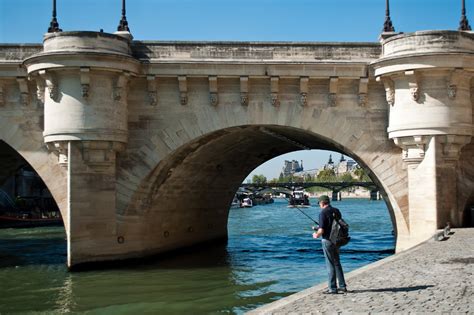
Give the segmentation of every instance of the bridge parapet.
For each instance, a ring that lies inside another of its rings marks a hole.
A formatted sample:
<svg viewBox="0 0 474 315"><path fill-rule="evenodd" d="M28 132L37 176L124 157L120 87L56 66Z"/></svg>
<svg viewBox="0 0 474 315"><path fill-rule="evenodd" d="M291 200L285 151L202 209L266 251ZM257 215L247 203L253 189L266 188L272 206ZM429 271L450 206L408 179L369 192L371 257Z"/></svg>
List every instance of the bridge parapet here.
<svg viewBox="0 0 474 315"><path fill-rule="evenodd" d="M386 38L382 43L382 58L386 59L391 58L399 58L403 56L413 56L418 55L422 57L427 57L434 54L466 53L471 54L474 49L474 37L472 33L446 30L432 30L428 31L419 31L412 33L400 34ZM455 62L462 62L462 60L451 60L450 63ZM446 60L438 60L438 62L443 62Z"/></svg>
<svg viewBox="0 0 474 315"><path fill-rule="evenodd" d="M354 62L370 62L380 57L381 49L380 43L363 43L345 42L341 43L327 42L228 42L201 42L173 41L169 42L161 41L134 41L132 45L133 55L140 60L169 62L176 61L205 61L209 62L230 61L234 63L249 62L263 63L268 62L282 62L293 63L297 61L301 61L317 63L323 61Z"/></svg>

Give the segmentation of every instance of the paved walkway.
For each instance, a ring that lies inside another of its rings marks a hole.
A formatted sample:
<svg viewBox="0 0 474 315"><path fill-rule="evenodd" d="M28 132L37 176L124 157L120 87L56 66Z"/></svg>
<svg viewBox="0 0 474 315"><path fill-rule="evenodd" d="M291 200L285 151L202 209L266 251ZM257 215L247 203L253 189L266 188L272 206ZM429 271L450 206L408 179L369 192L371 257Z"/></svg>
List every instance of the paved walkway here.
<svg viewBox="0 0 474 315"><path fill-rule="evenodd" d="M430 240L411 249L387 258L346 274L346 280L349 290L348 294L327 295L321 293L328 288L326 283L305 290L264 306L252 311L246 314L385 314L389 313L408 314L432 313L437 314L474 314L474 228L469 229L453 229L448 239L443 241Z"/></svg>

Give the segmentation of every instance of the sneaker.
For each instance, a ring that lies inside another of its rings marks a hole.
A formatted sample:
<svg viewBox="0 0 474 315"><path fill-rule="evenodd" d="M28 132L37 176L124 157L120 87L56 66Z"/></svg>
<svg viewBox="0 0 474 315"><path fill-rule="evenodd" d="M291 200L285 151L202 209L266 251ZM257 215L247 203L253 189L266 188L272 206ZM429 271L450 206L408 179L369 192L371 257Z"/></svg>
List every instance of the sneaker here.
<svg viewBox="0 0 474 315"><path fill-rule="evenodd" d="M338 292L336 291L323 291L322 294L338 294Z"/></svg>
<svg viewBox="0 0 474 315"><path fill-rule="evenodd" d="M339 287L338 292L347 293L348 292L347 288L340 288Z"/></svg>

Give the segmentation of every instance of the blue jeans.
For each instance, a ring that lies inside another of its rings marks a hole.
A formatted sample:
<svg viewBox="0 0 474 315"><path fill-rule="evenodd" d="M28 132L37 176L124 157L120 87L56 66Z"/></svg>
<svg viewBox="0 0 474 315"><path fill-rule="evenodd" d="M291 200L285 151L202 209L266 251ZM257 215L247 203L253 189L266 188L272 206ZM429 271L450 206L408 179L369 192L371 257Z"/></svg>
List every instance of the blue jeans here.
<svg viewBox="0 0 474 315"><path fill-rule="evenodd" d="M324 253L328 275L328 287L329 291L333 292L337 291L336 277L339 284L339 288L344 289L346 288L346 285L342 268L340 261L339 253L339 249L330 241L322 238L322 248Z"/></svg>

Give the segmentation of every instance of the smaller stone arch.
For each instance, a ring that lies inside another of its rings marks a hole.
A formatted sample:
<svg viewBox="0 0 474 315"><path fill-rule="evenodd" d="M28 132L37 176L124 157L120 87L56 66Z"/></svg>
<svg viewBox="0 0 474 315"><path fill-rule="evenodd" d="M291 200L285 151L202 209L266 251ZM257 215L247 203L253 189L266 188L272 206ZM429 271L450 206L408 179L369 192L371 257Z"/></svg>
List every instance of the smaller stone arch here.
<svg viewBox="0 0 474 315"><path fill-rule="evenodd" d="M51 186L55 187L57 186L52 185L52 176L47 174L47 169L38 169L39 160L33 159L27 151L22 154L4 140L0 140L0 161L2 161L2 168L0 172L0 185L4 184L7 179L15 174L20 170L26 168L30 171L35 173L38 177L35 180L40 188L47 190L46 195L51 194L51 196L61 213L64 225L66 222L65 215L67 215L66 208L65 206L57 202L57 195L61 193L61 192L57 190L55 191L50 189ZM64 190L66 190L64 186Z"/></svg>
<svg viewBox="0 0 474 315"><path fill-rule="evenodd" d="M459 211L451 214L456 216L454 219L461 222L460 226L465 227L474 227L474 138L470 143L463 147L459 160L459 165L457 173L458 203L458 207Z"/></svg>

